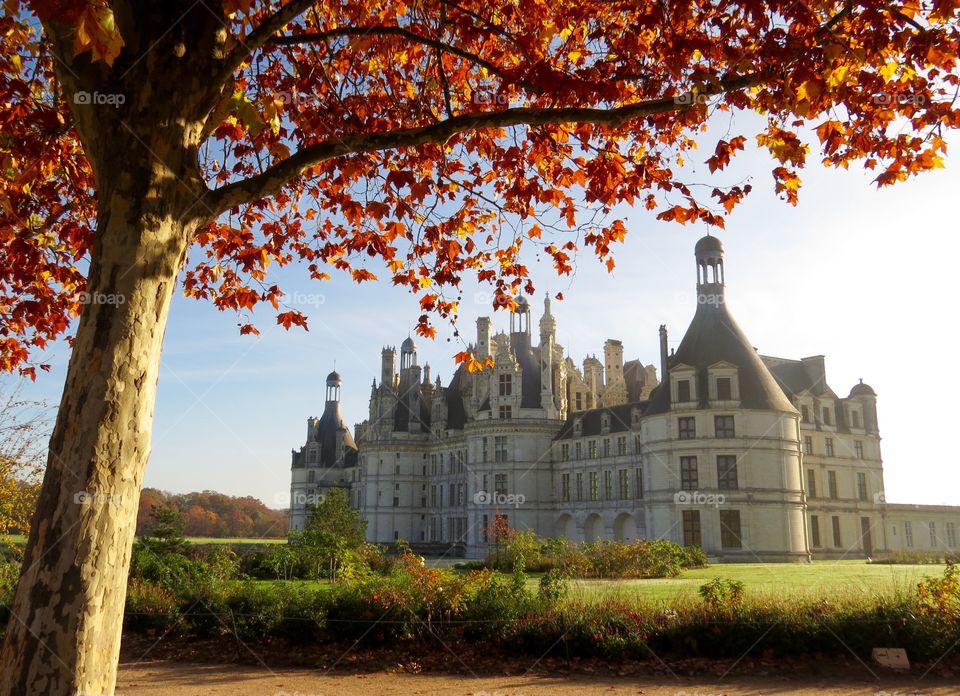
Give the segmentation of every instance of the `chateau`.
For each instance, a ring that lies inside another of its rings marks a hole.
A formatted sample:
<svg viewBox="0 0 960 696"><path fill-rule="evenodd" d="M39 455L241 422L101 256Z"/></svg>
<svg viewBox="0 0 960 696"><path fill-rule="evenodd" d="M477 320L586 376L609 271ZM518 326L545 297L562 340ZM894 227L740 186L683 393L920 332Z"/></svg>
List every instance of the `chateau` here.
<svg viewBox="0 0 960 696"><path fill-rule="evenodd" d="M695 314L677 350L668 354L666 326L659 330L659 367L625 358L621 341L606 340L601 359L589 355L579 367L556 341L557 323L545 298L535 345L529 303L521 297L510 317L509 333L493 333L490 318L478 318L473 352L480 358L492 357L496 367L470 374L461 365L447 385L431 380L429 365L419 366L415 342L408 337L400 346L398 372L396 349L383 348L380 378L372 383L368 418L355 427L355 441L339 413L341 379L335 371L329 375L323 416L307 420L307 443L292 454L290 528L303 528L309 506L334 484L348 489L352 503L368 520L368 540L384 543L406 540L421 551L473 557L485 555L499 520L512 527L576 540L660 538L701 546L712 558L723 561L807 561L813 558L855 558L905 550L958 549L959 507L898 505L885 503L876 393L861 381L842 398L828 385L823 355L797 360L760 355L735 321L726 302L723 250L719 239L707 235L695 247L697 302Z"/></svg>

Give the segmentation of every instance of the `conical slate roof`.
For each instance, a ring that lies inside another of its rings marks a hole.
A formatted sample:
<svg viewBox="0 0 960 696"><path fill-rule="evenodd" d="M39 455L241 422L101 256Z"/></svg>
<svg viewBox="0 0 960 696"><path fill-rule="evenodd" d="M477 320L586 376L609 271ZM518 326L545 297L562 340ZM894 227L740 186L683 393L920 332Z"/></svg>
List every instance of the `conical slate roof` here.
<svg viewBox="0 0 960 696"><path fill-rule="evenodd" d="M708 368L719 362L726 362L738 367L740 403L742 408L780 411L792 413L796 410L737 323L720 295L718 302L703 302L699 304L694 317L679 347L668 362L668 369L681 364L696 368L697 393L701 398L701 407L707 407L708 382ZM669 381L665 381L653 391L646 414L665 413L670 407Z"/></svg>

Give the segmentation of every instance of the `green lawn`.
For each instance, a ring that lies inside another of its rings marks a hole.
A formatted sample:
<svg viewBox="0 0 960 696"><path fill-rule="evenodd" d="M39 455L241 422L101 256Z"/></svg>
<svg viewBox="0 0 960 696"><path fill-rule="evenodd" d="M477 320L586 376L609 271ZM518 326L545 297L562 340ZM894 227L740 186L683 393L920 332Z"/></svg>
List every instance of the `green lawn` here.
<svg viewBox="0 0 960 696"><path fill-rule="evenodd" d="M893 596L900 592L913 593L921 577L942 575L945 565L869 565L862 561L818 561L810 564L720 564L701 569L687 570L678 578L629 580L571 580L570 598L592 600L602 597L619 596L655 602L684 602L689 599L697 599L699 586L716 577L739 580L744 583L748 597L785 599L807 597L837 600L862 596ZM536 592L540 574L530 574L527 582L529 590ZM278 581L264 580L259 582L268 583L287 582L302 585L315 583L305 580ZM316 582L325 586L330 582L325 580Z"/></svg>
<svg viewBox="0 0 960 696"><path fill-rule="evenodd" d="M718 577L742 581L748 596L788 597L818 597L837 598L860 594L892 596L899 592L912 592L922 577L942 575L945 565L869 565L862 561L818 561L811 564L722 564L685 571L679 578L639 580L576 580L571 582L571 597L593 598L601 595L618 594L655 601L669 601L696 596L700 586L711 579ZM532 578L528 582L534 589L540 579Z"/></svg>
<svg viewBox="0 0 960 696"><path fill-rule="evenodd" d="M259 544L282 544L288 541L284 538L222 538L200 537L187 537L187 541L192 544L213 544L236 545Z"/></svg>
<svg viewBox="0 0 960 696"><path fill-rule="evenodd" d="M188 537L187 542L194 544L231 544L235 545L258 544L277 544L286 543L286 538L222 538L200 537ZM26 544L27 540L25 536L21 535L11 535L10 538L15 544Z"/></svg>

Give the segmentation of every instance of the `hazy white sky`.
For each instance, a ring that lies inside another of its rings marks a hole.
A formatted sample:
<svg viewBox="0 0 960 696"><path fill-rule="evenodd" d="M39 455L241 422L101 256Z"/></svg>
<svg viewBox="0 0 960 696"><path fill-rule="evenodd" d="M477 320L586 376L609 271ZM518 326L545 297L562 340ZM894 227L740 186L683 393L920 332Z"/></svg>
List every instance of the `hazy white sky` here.
<svg viewBox="0 0 960 696"><path fill-rule="evenodd" d="M795 358L824 353L830 386L843 397L861 376L877 390L888 502L960 504L960 470L956 448L943 445L952 434L960 380L954 367L957 316L956 205L960 190L960 160L953 156L945 169L878 192L864 172L825 170L814 162L805 174L799 207L792 208L775 197L768 158L748 153L724 181L750 175L754 190L720 233L726 252L725 270L731 311L755 346L764 354ZM323 410L324 378L334 365L343 376L342 409L351 425L366 416L371 380L379 375L380 349L384 344L400 345L419 313L416 299L386 283L354 284L339 276L325 284L311 284L301 269L289 269L280 278L310 318L310 332L281 330L266 312L257 316L262 337L239 337L235 317L198 302L176 297L167 332L161 371L152 456L144 484L176 492L211 489L230 494L257 496L273 507L286 506L291 449L304 443L307 417ZM542 310L542 291L563 292L566 300L554 303L559 341L578 364L587 353L601 353L605 338L622 339L626 358L658 364L657 328L667 323L672 347L678 344L695 310L693 244L707 229L660 223L640 209L625 211L630 234L616 254L617 269L609 276L592 257L582 256L575 278L558 280L546 263L531 263L538 288L534 304L533 330ZM453 372L453 355L461 349L443 325L435 342L417 338L420 359L446 382ZM53 370L26 387L26 393L58 403L67 353L62 345L52 354ZM461 330L472 338L475 317L490 313L472 285L464 287ZM712 152L716 138L704 138L699 163ZM497 312L493 327L505 330L509 317ZM707 169L700 164L695 175L709 181Z"/></svg>

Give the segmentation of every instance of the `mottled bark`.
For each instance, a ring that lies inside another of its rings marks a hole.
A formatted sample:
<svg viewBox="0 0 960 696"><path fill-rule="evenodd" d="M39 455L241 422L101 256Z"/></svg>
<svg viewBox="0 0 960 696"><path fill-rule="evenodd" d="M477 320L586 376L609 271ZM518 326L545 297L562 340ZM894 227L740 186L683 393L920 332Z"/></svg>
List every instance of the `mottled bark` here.
<svg viewBox="0 0 960 696"><path fill-rule="evenodd" d="M221 92L215 80L226 35L215 6L174 0L146 2L135 9L118 3L118 21L124 25L126 51L112 68L73 55L70 27L46 26L57 60L59 78L96 178L98 214L86 295L49 451L47 467L0 658L0 695L60 696L113 694L115 684L128 571L141 485L148 457L162 340L172 296L191 236L214 216L202 199L208 190L200 175L197 151L204 132L204 121ZM80 92L122 95L122 101L104 105L73 99Z"/></svg>

